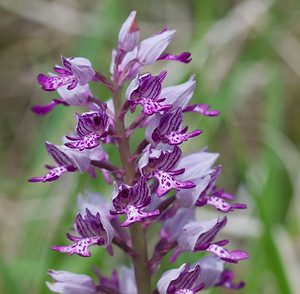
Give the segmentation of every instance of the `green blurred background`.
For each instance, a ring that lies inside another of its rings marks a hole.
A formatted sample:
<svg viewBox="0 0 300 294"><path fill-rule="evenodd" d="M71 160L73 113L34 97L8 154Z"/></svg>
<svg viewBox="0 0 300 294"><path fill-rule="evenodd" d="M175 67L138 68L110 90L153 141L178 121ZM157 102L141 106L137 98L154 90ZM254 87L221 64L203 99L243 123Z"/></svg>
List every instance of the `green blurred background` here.
<svg viewBox="0 0 300 294"><path fill-rule="evenodd" d="M87 188L110 196L101 178L96 181L84 175L67 175L52 184L27 184L28 177L43 174L43 164L50 161L43 146L45 140L59 144L62 135L74 128L73 109L59 106L49 115L43 118L37 117L30 111L30 105L49 102L56 95L42 92L36 82L36 75L40 72L48 72L61 56L82 56L91 59L95 68L107 75L111 56L111 50L116 44L119 27L131 10L137 10L143 38L158 30L165 25L178 30L170 47L169 52L192 51L193 59L189 65L160 62L150 69L155 73L166 67L169 72L167 84L174 84L185 81L192 73L196 74L197 87L192 101L208 103L214 108L221 110L222 115L216 118L203 118L196 115L188 117L188 123L204 130L204 134L184 145L184 149L187 153L206 146L212 151L222 153L218 162L224 165L220 184L250 206L248 210L231 214L224 235L232 240L232 246L249 250L251 259L234 266L238 279L244 279L248 286L239 293L271 293L277 294L300 293L300 155L299 151L300 137L300 1L260 0L230 1L194 0L179 1L157 0L148 1L86 0L0 0L0 59L1 111L0 158L1 163L0 186L0 293L49 293L45 285L49 268L73 271L80 273L92 273L92 264L98 265L105 273L110 273L113 266L120 262L126 262L117 250L115 258L110 259L103 250L94 250L91 258L70 257L49 250L50 245L66 243L64 235L70 228L75 214L77 194ZM93 87L96 94L105 101L109 95L101 86ZM216 215L212 210L202 210L199 217ZM185 254L177 264L186 260L192 261L191 256ZM211 293L229 293L229 290L215 289ZM116 155L112 148L109 155L116 161ZM162 271L167 267L167 262L163 262Z"/></svg>

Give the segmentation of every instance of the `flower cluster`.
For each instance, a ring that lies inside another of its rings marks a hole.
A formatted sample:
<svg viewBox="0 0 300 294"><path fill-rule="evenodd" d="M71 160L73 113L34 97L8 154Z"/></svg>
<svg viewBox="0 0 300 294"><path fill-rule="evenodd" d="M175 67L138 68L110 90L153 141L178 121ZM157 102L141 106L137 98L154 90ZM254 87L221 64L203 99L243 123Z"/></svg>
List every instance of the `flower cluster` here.
<svg viewBox="0 0 300 294"><path fill-rule="evenodd" d="M243 287L244 282L234 283L233 272L223 267L228 263L236 263L249 257L243 250L233 250L228 248L229 241L216 237L226 224L227 216L221 216L208 220L197 219L196 208L204 206L210 206L222 214L247 207L243 204L231 203L234 197L218 187L216 183L221 171L221 166L214 166L219 154L208 152L205 148L191 154L184 155L180 145L202 134L202 129L188 130L184 123L184 113L189 112L210 117L216 116L220 113L216 110L210 110L207 104L189 104L195 88L194 77L179 85L165 87L164 82L167 77L167 70L154 75L142 72L144 67L161 60L167 60L187 63L191 61L191 53L170 54L165 51L176 31L167 28L140 42L140 32L136 19L136 12L132 11L119 31L118 46L113 51L109 78L96 71L89 60L81 57L73 58L61 57L61 66L54 66L54 73L38 74L38 82L44 91L56 91L60 98L56 98L46 105L36 105L31 109L39 115L45 115L58 105L85 107L85 112L75 115L76 125L74 134L65 136L62 146L46 142L46 149L56 164L52 166L46 165L49 171L46 175L30 178L30 182L48 182L56 180L65 173L74 172L88 173L93 177L97 177L97 170L101 171L106 182L114 187L112 194L112 201L108 202L100 194L88 192L78 198L78 212L75 218L73 233L66 233L71 245L53 246L53 250L71 255L76 254L83 257L91 257L90 247L103 247L113 256L113 247L117 246L132 258L132 268L123 267L113 272L111 277L105 277L97 270L98 281L93 281L89 276L66 272L50 270L49 274L53 279L54 283L46 283L51 291L58 293L83 293L148 294L151 290L149 277L158 270L163 259L170 253L169 261L173 263L182 252L205 252L209 255L199 259L193 264L183 264L164 273L157 283L154 293L164 294L197 293L203 289L219 286L235 289ZM145 233L153 223L160 223L160 230L156 244L152 249L152 256L148 257L148 246ZM108 88L113 98L104 102L94 96L89 86L90 83L99 83ZM130 149L130 136L139 128L145 128L145 136L133 153ZM106 143L115 146L120 156L121 167L112 164L105 149ZM125 117L128 112L138 113L131 122L125 125ZM129 80L127 90L122 91Z"/></svg>

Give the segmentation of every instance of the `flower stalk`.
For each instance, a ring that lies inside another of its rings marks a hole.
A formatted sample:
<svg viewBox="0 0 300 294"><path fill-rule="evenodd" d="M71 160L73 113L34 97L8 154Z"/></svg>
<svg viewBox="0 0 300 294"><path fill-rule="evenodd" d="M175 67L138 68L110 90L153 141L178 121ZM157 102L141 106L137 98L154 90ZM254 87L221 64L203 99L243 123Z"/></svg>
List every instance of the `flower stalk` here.
<svg viewBox="0 0 300 294"><path fill-rule="evenodd" d="M131 256L134 268L135 278L138 294L151 294L150 272L148 266L148 251L147 247L145 230L141 226L141 225L137 223L130 226L130 233L132 245L132 249L137 253L135 256ZM113 100L114 104L116 128L118 136L119 136L118 149L122 165L125 172L124 177L124 182L129 185L133 182L135 174L135 170L131 158L129 140L126 134L126 130L124 124L124 117L120 113L122 106L121 92L122 90L118 85L114 85L112 93Z"/></svg>

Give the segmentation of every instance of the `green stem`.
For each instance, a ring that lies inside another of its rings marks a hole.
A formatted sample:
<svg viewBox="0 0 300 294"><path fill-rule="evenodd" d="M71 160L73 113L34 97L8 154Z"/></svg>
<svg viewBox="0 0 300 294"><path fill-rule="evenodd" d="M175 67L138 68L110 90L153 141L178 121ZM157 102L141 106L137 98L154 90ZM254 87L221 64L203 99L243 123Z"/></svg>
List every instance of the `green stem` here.
<svg viewBox="0 0 300 294"><path fill-rule="evenodd" d="M149 269L147 265L148 259L147 245L145 231L140 224L136 223L130 226L130 232L132 244L132 248L137 254L136 256L132 256L132 261L134 266L135 276L138 294L150 294L151 292L150 274ZM129 143L129 141L126 135L126 130L124 124L124 120L120 113L122 102L120 94L121 94L121 88L117 86L114 86L113 93L113 99L115 111L115 120L117 133L120 139L119 140L118 148L123 168L125 172L125 176L124 177L125 183L131 185L133 181L135 175L135 171L131 157Z"/></svg>

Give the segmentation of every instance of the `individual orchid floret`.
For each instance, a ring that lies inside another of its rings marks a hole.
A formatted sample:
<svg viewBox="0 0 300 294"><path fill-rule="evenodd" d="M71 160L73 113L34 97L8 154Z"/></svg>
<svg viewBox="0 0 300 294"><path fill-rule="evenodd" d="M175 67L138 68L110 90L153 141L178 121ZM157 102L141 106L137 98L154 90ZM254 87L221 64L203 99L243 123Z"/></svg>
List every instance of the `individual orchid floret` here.
<svg viewBox="0 0 300 294"><path fill-rule="evenodd" d="M217 189L216 184L217 179L220 174L222 169L220 165L218 165L205 176L201 179L205 185L203 185L203 189L199 195L197 200L195 203L196 206L210 205L214 207L218 210L225 213L232 211L235 209L245 209L247 205L238 203L231 204L224 200L232 200L233 196L225 192L221 189Z"/></svg>
<svg viewBox="0 0 300 294"><path fill-rule="evenodd" d="M178 236L177 241L178 246L176 250L171 258L171 260L173 263L181 252L193 252L205 250L211 245L217 234L225 225L227 220L225 216L222 220L217 219L219 218L207 221L198 221L190 222L183 226Z"/></svg>
<svg viewBox="0 0 300 294"><path fill-rule="evenodd" d="M215 162L218 156L218 153L210 153L204 150L197 153L191 154L182 158L178 165L178 168L185 168L186 172L178 178L182 180L187 178L192 180L196 186L187 193L185 190L177 192L176 197L180 206L187 207L195 205L199 207L207 204L213 206L220 211L225 213L237 209L242 209L246 208L246 205L237 203L233 204L228 203L227 200L232 200L233 196L216 187L216 180L221 171L220 165L213 169L212 166Z"/></svg>
<svg viewBox="0 0 300 294"><path fill-rule="evenodd" d="M62 56L61 61L63 66L55 66L54 71L58 74L56 75L51 74L49 77L43 74L39 74L37 79L43 90L49 91L53 91L61 87L66 86L68 90L74 89L78 84L82 86L88 84L95 76L95 72L89 60L85 58L80 57L74 58L67 58Z"/></svg>
<svg viewBox="0 0 300 294"><path fill-rule="evenodd" d="M139 181L133 186L130 186L123 184L115 191L115 195L113 201L114 210L111 211L112 214L126 214L126 220L122 224L122 226L128 226L134 222L138 222L146 218L154 216L159 214L158 208L151 212L146 212L143 208L149 205L151 201L150 190L144 177L141 177Z"/></svg>
<svg viewBox="0 0 300 294"><path fill-rule="evenodd" d="M53 158L57 165L53 166L45 165L50 170L45 176L39 177L34 177L28 180L31 182L50 182L58 179L63 173L78 171L82 173L88 172L92 177L96 177L95 167L91 165L91 161L96 159L106 161L108 160L108 156L106 152L100 146L94 149L81 151L75 150L70 149L65 146L61 146L46 142L45 145L49 155Z"/></svg>
<svg viewBox="0 0 300 294"><path fill-rule="evenodd" d="M141 169L148 175L145 177L149 178L153 177L157 179L158 183L158 186L156 190L156 194L160 197L163 196L173 189L178 191L182 189L190 189L195 187L195 184L191 181L178 181L175 177L184 173L186 169L175 169L177 164L179 161L182 153L178 146L174 146L173 151L166 151L160 152L160 155L156 158L150 158L151 149L148 149L148 163L146 168ZM145 159L147 156L147 151L139 162L140 167L144 165Z"/></svg>
<svg viewBox="0 0 300 294"><path fill-rule="evenodd" d="M170 260L173 262L181 252L194 252L201 251L205 250L215 255L224 261L232 263L236 263L241 260L248 258L248 254L244 251L238 250L229 251L222 246L228 244L228 240L224 240L213 243L214 239L217 234L225 225L228 219L225 216L222 220L216 219L208 221L203 221L193 222L189 223L183 227L181 231L177 240L178 247L176 249Z"/></svg>
<svg viewBox="0 0 300 294"><path fill-rule="evenodd" d="M180 268L176 269L172 269L164 273L160 279L157 284L158 294L195 294L199 291L204 288L204 283L198 283L198 279L201 274L201 270L199 264L192 268L189 264L183 264Z"/></svg>
<svg viewBox="0 0 300 294"><path fill-rule="evenodd" d="M108 248L111 244L113 238L114 232L113 228L105 215L100 215L100 213L92 214L88 208L86 208L85 214L78 213L76 217L74 226L76 232L78 236L74 236L70 234L66 234L69 240L73 241L73 244L69 246L53 246L52 249L63 253L67 253L70 255L76 254L80 256L87 257L92 256L88 248L92 246L97 245L107 248L110 252L112 248Z"/></svg>
<svg viewBox="0 0 300 294"><path fill-rule="evenodd" d="M172 145L178 145L186 141L190 138L195 137L201 134L203 132L200 130L195 130L187 134L188 127L182 128L183 114L182 109L180 106L177 110L170 112L165 113L160 119L158 126L154 130L152 134L152 139L155 143L160 142L166 143Z"/></svg>
<svg viewBox="0 0 300 294"><path fill-rule="evenodd" d="M91 99L93 96L88 84L82 86L81 85L77 85L74 89L69 90L68 91L67 86L63 86L57 89L58 95L59 93L60 98L54 99L48 104L46 105L36 105L31 108L33 112L34 112L40 116L45 115L50 112L53 108L59 105L72 106L83 106L88 108L92 108L93 106Z"/></svg>
<svg viewBox="0 0 300 294"><path fill-rule="evenodd" d="M233 272L227 269L224 269L225 262L217 257L213 256L205 256L195 263L193 266L199 265L201 269L201 273L198 279L198 283L205 283L205 289L212 287L222 287L230 289L239 289L245 286L245 282L233 283L234 277Z"/></svg>
<svg viewBox="0 0 300 294"><path fill-rule="evenodd" d="M123 266L122 265L119 271L119 288L120 294L138 294L138 292L135 279L135 273L133 268L130 268Z"/></svg>
<svg viewBox="0 0 300 294"><path fill-rule="evenodd" d="M49 142L46 142L45 144L47 151L52 157L56 163L58 165L54 167L46 165L46 166L49 170L49 171L45 176L41 177L34 177L28 180L31 182L49 182L53 181L57 179L63 174L67 172L73 172L77 170L78 169L77 165L74 160L74 159L71 155L64 152L63 147L64 146L58 146L53 144Z"/></svg>
<svg viewBox="0 0 300 294"><path fill-rule="evenodd" d="M77 274L65 271L48 270L48 274L54 279L54 283L45 282L46 284L51 291L56 293L67 294L97 294L96 286L93 281L89 276L81 274Z"/></svg>
<svg viewBox="0 0 300 294"><path fill-rule="evenodd" d="M123 24L120 30L118 40L118 48L123 51L126 52L132 51L137 45L139 40L140 35L140 31L136 19L136 11L132 11L126 20Z"/></svg>
<svg viewBox="0 0 300 294"><path fill-rule="evenodd" d="M77 122L76 131L77 137L73 137L67 136L66 138L72 142L65 143L66 146L73 149L77 149L81 151L87 149L91 149L96 147L100 145L100 140L103 140L107 136L108 126L109 128L108 120L108 116L106 113L106 107L102 107L98 111L94 111L86 112L80 115L78 113L76 116Z"/></svg>
<svg viewBox="0 0 300 294"><path fill-rule="evenodd" d="M149 73L137 76L131 83L128 88L126 92L126 96L129 102L132 111L136 110L135 109L136 105L140 104L143 108L142 113L146 115L150 115L170 109L172 105L163 104L165 98L158 98L160 94L162 87L162 83L166 76L168 72L164 71L157 76L153 76Z"/></svg>

